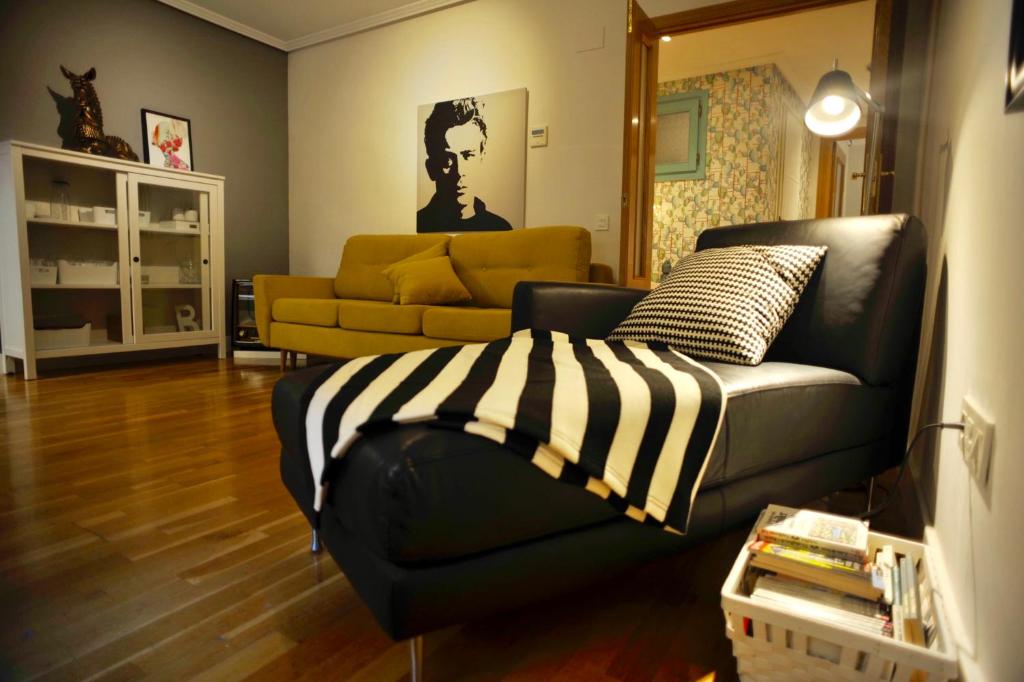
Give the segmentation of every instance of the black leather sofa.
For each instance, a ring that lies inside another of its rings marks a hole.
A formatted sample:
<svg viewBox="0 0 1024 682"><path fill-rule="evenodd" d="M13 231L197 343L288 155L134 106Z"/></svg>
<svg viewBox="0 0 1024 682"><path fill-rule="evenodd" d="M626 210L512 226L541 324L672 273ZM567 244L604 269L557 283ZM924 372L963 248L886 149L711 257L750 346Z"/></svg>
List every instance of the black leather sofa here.
<svg viewBox="0 0 1024 682"><path fill-rule="evenodd" d="M352 448L337 471L321 518L321 540L392 639L402 639L553 595L683 548L751 518L769 502L799 505L866 479L896 463L904 448L925 275L924 232L917 219L896 215L747 225L706 230L698 239L697 249L743 244L825 244L828 254L763 364L754 368L706 362L722 378L729 396L725 420L694 507L689 533L681 538L624 518L595 496L551 478L498 445L475 436L416 425L365 438ZM605 337L645 293L617 287L581 284L521 283L514 294L513 329L535 327L595 338ZM323 369L313 368L284 375L274 390L273 413L282 446L280 465L283 481L305 514L311 514L313 487L306 456L301 407L311 378Z"/></svg>

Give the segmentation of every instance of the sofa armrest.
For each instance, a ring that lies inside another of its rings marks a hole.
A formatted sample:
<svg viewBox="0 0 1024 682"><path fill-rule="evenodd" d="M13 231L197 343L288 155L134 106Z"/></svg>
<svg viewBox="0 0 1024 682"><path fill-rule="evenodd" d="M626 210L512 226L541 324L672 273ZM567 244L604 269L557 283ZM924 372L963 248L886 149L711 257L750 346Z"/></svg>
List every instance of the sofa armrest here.
<svg viewBox="0 0 1024 682"><path fill-rule="evenodd" d="M549 282L519 282L514 290L512 313L512 331L529 328L563 332L575 336L586 338L605 338L648 292L644 290L598 284Z"/></svg>
<svg viewBox="0 0 1024 682"><path fill-rule="evenodd" d="M615 284L614 273L610 266L602 263L591 263L589 267L589 283Z"/></svg>
<svg viewBox="0 0 1024 682"><path fill-rule="evenodd" d="M278 275L254 275L253 280L256 324L261 342L268 347L274 347L270 338L270 325L272 317L272 305L277 298L300 298L331 299L335 298L334 285L334 278L326 277L309 277Z"/></svg>

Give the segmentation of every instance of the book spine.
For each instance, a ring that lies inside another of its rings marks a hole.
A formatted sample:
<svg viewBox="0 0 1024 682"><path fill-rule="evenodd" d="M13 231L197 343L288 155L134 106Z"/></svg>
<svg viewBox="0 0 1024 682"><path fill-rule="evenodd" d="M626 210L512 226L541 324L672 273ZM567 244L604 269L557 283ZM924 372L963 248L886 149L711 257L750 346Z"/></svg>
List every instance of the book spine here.
<svg viewBox="0 0 1024 682"><path fill-rule="evenodd" d="M892 573L893 589L893 604L892 608L893 624L893 631L895 639L901 641L905 641L905 627L903 615L903 603L902 584L900 567L898 563L894 565Z"/></svg>
<svg viewBox="0 0 1024 682"><path fill-rule="evenodd" d="M758 538L767 542L804 549L812 552L819 553L831 558L856 563L866 563L867 557L846 550L824 545L818 542L808 540L804 538L772 531L766 528L759 532Z"/></svg>
<svg viewBox="0 0 1024 682"><path fill-rule="evenodd" d="M808 550L795 548L776 543L771 543L759 540L748 546L751 552L764 554L795 562L807 566L828 571L838 571L857 578L870 579L870 573L863 563L836 558L825 554Z"/></svg>

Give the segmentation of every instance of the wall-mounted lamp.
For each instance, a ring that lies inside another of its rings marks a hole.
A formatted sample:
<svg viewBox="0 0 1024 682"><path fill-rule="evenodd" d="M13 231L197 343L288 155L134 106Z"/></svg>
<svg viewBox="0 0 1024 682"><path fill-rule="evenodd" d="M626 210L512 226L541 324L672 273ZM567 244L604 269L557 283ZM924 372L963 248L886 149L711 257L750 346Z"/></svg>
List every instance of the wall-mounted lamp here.
<svg viewBox="0 0 1024 682"><path fill-rule="evenodd" d="M856 86L848 72L838 69L838 60L835 60L832 70L822 76L813 94L804 118L806 126L817 135L827 137L839 136L852 130L861 119L860 101L879 112L883 110L867 93Z"/></svg>
<svg viewBox="0 0 1024 682"><path fill-rule="evenodd" d="M664 42L671 42L672 38L670 35L664 35L662 36L661 37L661 41Z"/></svg>

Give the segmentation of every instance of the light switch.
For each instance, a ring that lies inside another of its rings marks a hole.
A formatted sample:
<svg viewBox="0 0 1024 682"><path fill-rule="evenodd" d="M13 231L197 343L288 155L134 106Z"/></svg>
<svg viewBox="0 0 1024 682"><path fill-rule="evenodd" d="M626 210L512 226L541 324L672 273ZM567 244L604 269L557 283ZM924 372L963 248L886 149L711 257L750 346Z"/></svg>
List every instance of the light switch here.
<svg viewBox="0 0 1024 682"><path fill-rule="evenodd" d="M546 147L548 144L548 128L547 124L542 126L532 126L529 131L530 147Z"/></svg>
<svg viewBox="0 0 1024 682"><path fill-rule="evenodd" d="M609 215L605 214L599 214L595 216L595 231L607 231L609 228Z"/></svg>

